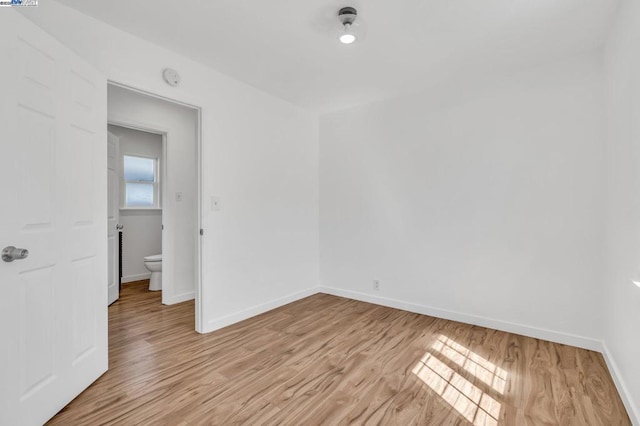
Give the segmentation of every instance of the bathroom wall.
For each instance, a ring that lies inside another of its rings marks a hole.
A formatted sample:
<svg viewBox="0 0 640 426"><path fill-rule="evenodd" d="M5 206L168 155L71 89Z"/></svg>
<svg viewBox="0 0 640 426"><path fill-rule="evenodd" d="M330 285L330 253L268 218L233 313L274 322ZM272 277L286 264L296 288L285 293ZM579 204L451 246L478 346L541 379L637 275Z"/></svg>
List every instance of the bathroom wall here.
<svg viewBox="0 0 640 426"><path fill-rule="evenodd" d="M162 209L120 209L120 224L124 225L123 238L123 283L149 278L150 274L143 264L143 257L151 255L162 253ZM149 133L113 125L109 125L107 130L120 138L120 158L127 154L158 158L158 164L162 165L162 135ZM159 168L160 193L163 185L162 167ZM119 176L122 180L122 171Z"/></svg>

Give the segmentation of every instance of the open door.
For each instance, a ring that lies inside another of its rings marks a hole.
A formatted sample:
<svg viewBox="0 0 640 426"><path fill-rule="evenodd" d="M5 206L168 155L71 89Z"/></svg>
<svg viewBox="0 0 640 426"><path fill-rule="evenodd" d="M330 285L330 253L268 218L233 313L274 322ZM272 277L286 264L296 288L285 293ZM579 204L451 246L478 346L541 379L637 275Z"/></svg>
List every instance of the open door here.
<svg viewBox="0 0 640 426"><path fill-rule="evenodd" d="M107 224L108 236L107 240L108 250L108 305L112 304L119 298L120 284L120 252L119 254L120 243L119 234L122 230L122 225L119 224L119 207L120 203L119 192L119 138L115 135L109 132L107 142L107 162L108 184L108 207Z"/></svg>
<svg viewBox="0 0 640 426"><path fill-rule="evenodd" d="M45 422L107 370L107 253L105 212L107 208L106 79L61 44L14 10L3 8L0 18L0 55L3 65L0 70L0 180L3 184L0 200L0 248L16 247L27 251L6 249L0 264L0 425L39 425Z"/></svg>

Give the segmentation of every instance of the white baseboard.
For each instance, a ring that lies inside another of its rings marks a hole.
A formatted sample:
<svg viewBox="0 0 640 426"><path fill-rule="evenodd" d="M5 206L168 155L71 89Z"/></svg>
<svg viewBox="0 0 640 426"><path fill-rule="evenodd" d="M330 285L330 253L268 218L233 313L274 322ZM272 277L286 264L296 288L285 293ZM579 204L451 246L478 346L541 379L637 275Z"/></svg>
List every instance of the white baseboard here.
<svg viewBox="0 0 640 426"><path fill-rule="evenodd" d="M431 307L373 295L345 290L324 286L319 286L295 293L222 317L209 320L203 333L207 333L249 318L317 293L324 293L412 312L444 319L475 325L563 344L569 345L602 353L602 342L596 339L510 322Z"/></svg>
<svg viewBox="0 0 640 426"><path fill-rule="evenodd" d="M233 324L263 313L309 296L319 293L318 287L314 287L303 291L290 294L280 298L261 304L252 307L235 313L218 318L211 319L206 323L206 327L203 333L207 333Z"/></svg>
<svg viewBox="0 0 640 426"><path fill-rule="evenodd" d="M140 274L127 276L122 277L122 281L121 281L123 284L126 283L138 281L143 280L150 279L151 273L142 273L144 274Z"/></svg>
<svg viewBox="0 0 640 426"><path fill-rule="evenodd" d="M167 297L163 294L162 303L165 305L171 305L184 302L186 301L195 299L195 292L191 291L193 292L189 292L173 296Z"/></svg>
<svg viewBox="0 0 640 426"><path fill-rule="evenodd" d="M594 339L546 329L479 316L441 309L368 294L323 286L318 289L324 293L394 308L425 315L494 329L549 341L596 351L601 351L601 341Z"/></svg>
<svg viewBox="0 0 640 426"><path fill-rule="evenodd" d="M604 340L601 344L601 351L612 377L630 418L632 423L637 426L640 426L640 407L637 403L631 396L615 361Z"/></svg>

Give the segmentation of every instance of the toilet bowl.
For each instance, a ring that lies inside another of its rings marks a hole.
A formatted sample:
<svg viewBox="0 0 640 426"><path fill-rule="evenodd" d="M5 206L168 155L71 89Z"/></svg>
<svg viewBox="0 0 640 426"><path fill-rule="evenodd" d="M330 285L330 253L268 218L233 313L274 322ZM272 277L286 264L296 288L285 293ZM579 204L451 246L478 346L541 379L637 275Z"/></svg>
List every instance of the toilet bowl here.
<svg viewBox="0 0 640 426"><path fill-rule="evenodd" d="M150 291L157 291L162 289L162 254L144 257L144 262L145 266L151 273L149 288Z"/></svg>

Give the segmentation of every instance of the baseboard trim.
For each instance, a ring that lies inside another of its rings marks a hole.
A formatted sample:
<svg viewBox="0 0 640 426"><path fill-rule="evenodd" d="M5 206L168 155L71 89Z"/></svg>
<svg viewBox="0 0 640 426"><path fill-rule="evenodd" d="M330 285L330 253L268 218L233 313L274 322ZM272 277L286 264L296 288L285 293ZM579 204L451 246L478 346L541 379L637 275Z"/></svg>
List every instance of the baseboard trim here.
<svg viewBox="0 0 640 426"><path fill-rule="evenodd" d="M238 312L218 318L211 319L206 323L206 327L203 333L208 333L250 318L304 298L319 293L318 287L314 287L299 292L293 293L277 299L261 304L252 307Z"/></svg>
<svg viewBox="0 0 640 426"><path fill-rule="evenodd" d="M640 407L635 403L630 394L620 371L615 360L604 341L601 344L601 353L602 353L608 368L611 375L632 423L637 426L640 426Z"/></svg>
<svg viewBox="0 0 640 426"><path fill-rule="evenodd" d="M151 273L144 273L142 274L133 275L122 277L121 281L123 284L147 279L150 279L151 275Z"/></svg>
<svg viewBox="0 0 640 426"><path fill-rule="evenodd" d="M445 310L429 306L406 302L399 300L324 286L320 286L319 292L403 310L416 313L468 324L475 325L521 335L578 347L599 352L602 346L599 340L571 334L509 322L481 316L472 315L454 311Z"/></svg>
<svg viewBox="0 0 640 426"><path fill-rule="evenodd" d="M185 293L165 298L163 293L163 298L162 303L165 305L171 305L184 302L186 301L195 299L195 292L189 292Z"/></svg>

